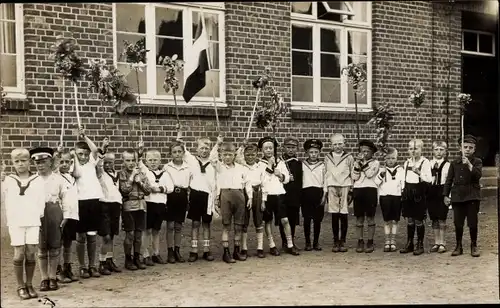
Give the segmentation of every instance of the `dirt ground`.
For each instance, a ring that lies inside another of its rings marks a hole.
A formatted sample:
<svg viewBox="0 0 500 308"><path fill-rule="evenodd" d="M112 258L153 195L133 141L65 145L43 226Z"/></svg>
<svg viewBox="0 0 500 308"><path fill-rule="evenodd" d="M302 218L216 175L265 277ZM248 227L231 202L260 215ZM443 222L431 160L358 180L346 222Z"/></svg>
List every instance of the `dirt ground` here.
<svg viewBox="0 0 500 308"><path fill-rule="evenodd" d="M382 252L383 228L381 217L377 216L376 249L372 254L357 254L352 248L356 243L354 236L354 217L350 216L348 242L350 250L344 254L331 252L331 218L326 215L323 225L321 240L323 252L302 252L299 257L283 254L279 258L268 255L263 259L252 256L247 261L229 265L222 262L220 241L221 225L219 221L214 223L212 235L212 245L216 261L209 263L203 260L193 263L158 265L145 270L132 272L126 271L106 277L95 278L62 286L58 291L40 293L41 297L46 295L60 307L204 306L251 305L343 305L394 304L499 303L498 238L497 200L493 198L484 201L481 208L479 242L481 258L470 257L468 229L465 230L464 238L465 254L459 257L451 257L449 252L445 254L426 254L418 256ZM2 239L1 269L2 307L48 307L36 300L21 301L17 298L11 262L12 252L8 237ZM187 260L190 241L188 220L184 232L182 252ZM450 210L447 237L448 249L453 250L454 236ZM400 247L404 242L406 229L402 220L397 242ZM297 242L300 248L304 245L303 228L297 227ZM256 244L254 230L249 235L249 246L253 255ZM432 229L427 227L426 251L432 241ZM115 248L119 255L123 251L121 234ZM37 290L40 281L38 267L34 280ZM165 240L163 236L161 245L162 253L166 252ZM275 242L280 243L279 231L275 229ZM123 256L118 256L118 266L123 266Z"/></svg>

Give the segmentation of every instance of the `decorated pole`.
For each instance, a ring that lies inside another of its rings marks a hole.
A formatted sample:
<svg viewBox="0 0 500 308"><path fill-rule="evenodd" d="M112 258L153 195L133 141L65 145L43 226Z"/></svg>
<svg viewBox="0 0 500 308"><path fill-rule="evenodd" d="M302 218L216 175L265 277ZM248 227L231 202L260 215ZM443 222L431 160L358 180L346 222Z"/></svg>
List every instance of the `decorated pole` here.
<svg viewBox="0 0 500 308"><path fill-rule="evenodd" d="M374 104L372 108L373 108L372 117L368 123L375 127L376 136L376 140L375 144L383 158L387 154L388 144L388 140L390 136L390 130L393 125L392 121L394 118L395 113L393 111L391 106L387 103L383 105Z"/></svg>
<svg viewBox="0 0 500 308"><path fill-rule="evenodd" d="M356 127L357 141L359 144L360 138L360 129L359 124L358 109L357 94L364 95L364 88L362 83L367 81L367 76L364 62L360 64L352 63L342 69L342 75L347 77L347 82L352 85L354 94L355 110L355 119Z"/></svg>
<svg viewBox="0 0 500 308"><path fill-rule="evenodd" d="M464 155L463 141L464 137L464 117L467 106L472 100L470 94L462 93L461 93L457 95L457 98L459 102L460 113L461 117L461 151L463 157Z"/></svg>
<svg viewBox="0 0 500 308"><path fill-rule="evenodd" d="M176 59L179 57L175 53L171 58L167 56L163 59L160 57L158 61L161 63L165 71L165 77L163 87L166 92L169 93L171 89L174 98L176 119L177 121L177 129L180 129L180 122L176 97L176 92L179 88L179 81L175 74L183 70L184 66L184 61Z"/></svg>
<svg viewBox="0 0 500 308"><path fill-rule="evenodd" d="M65 126L65 86L65 80L63 77L62 82L62 121L61 126L60 143L58 144L62 145L63 143L64 132Z"/></svg>
<svg viewBox="0 0 500 308"><path fill-rule="evenodd" d="M6 103L5 98L6 94L4 91L3 85L3 81L0 80L0 161L1 166L0 173L3 177L4 173L4 169L3 150L3 134L1 130L1 127L3 127L3 125L1 122L2 117L4 109L6 109ZM3 182L3 178L1 179Z"/></svg>
<svg viewBox="0 0 500 308"><path fill-rule="evenodd" d="M264 74L252 82L253 87L257 89L256 97L250 119L246 136L247 141L248 140L250 135L252 124L254 120L255 115L258 103L259 102L262 90L266 87L269 81L270 75L270 69L266 67ZM267 124L263 126L264 128ZM259 124L256 125L259 126Z"/></svg>
<svg viewBox="0 0 500 308"><path fill-rule="evenodd" d="M424 102L426 94L424 89L420 86L416 86L418 87L415 87L414 92L410 95L409 100L414 106L416 111L416 119L414 123L414 136L416 137L418 133L417 128L419 124L419 118L420 114L419 113L420 107Z"/></svg>

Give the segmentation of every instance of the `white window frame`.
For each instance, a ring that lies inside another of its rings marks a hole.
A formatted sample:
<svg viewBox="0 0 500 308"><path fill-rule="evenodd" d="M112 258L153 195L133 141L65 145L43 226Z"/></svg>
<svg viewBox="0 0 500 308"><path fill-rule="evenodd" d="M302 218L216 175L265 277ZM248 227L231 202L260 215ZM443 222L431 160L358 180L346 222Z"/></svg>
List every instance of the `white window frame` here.
<svg viewBox="0 0 500 308"><path fill-rule="evenodd" d="M496 53L495 52L495 37L494 33L482 31L465 29L463 30L462 31L462 43L461 52L464 54L475 55L480 56L495 57ZM488 53L482 52L479 51L479 35L481 34L490 36L492 40L492 53ZM466 32L475 34L477 43L476 47L476 51L472 51L466 50L464 48L464 36Z"/></svg>
<svg viewBox="0 0 500 308"><path fill-rule="evenodd" d="M201 7L204 13L215 14L219 16L219 31L218 35L219 39L218 43L219 47L219 97L215 97L216 104L220 107L226 107L226 88L225 83L226 77L225 54L225 31L224 2L204 3L191 3L177 2L175 3L127 3L130 4L143 5L145 10L145 27L146 49L150 50L147 54L148 60L145 69L147 77L147 92L141 95L141 103L167 105L175 105L174 99L172 94L157 94L156 83L157 85L156 66L156 42L155 19L155 8L160 7L182 10L183 20L184 56L192 45L192 18L187 16L192 16L192 12L200 12ZM176 94L177 105L182 106L213 106L213 98L211 95L206 97L195 97L187 104L182 97L182 91ZM122 42L117 42L116 23L116 7L117 3L113 3L113 61L115 66L117 66L118 60L118 56L115 52L117 46L122 45ZM188 76L184 75L184 83ZM207 78L207 86L211 81Z"/></svg>
<svg viewBox="0 0 500 308"><path fill-rule="evenodd" d="M3 87L6 94L6 98L11 99L26 99L25 85L24 52L24 27L23 8L23 4L15 4L15 9L16 49L16 72L17 76L16 87L12 87L6 86Z"/></svg>
<svg viewBox="0 0 500 308"><path fill-rule="evenodd" d="M372 34L371 19L372 7L371 2L367 2L367 22L358 22L346 19L342 22L338 22L318 20L316 16L318 2L313 2L312 7L313 15L295 13L291 13L292 20L290 26L292 30L293 25L308 26L312 28L313 50L313 102L291 101L291 110L298 110L340 111L354 111L356 105L348 103L348 90L349 86L346 78L340 76L341 84L341 103L325 103L321 102L321 52L320 29L340 29L341 33L340 58L340 64L341 68L348 66L348 46L347 42L348 36L348 31L362 32L367 34L367 55L361 57L366 57L367 61L367 82L365 92L367 103L362 105L358 104L358 112L372 112ZM293 68L291 64L290 68L291 84L291 96L293 99ZM290 64L293 56L291 51L290 58ZM290 47L291 45L291 36L290 38Z"/></svg>

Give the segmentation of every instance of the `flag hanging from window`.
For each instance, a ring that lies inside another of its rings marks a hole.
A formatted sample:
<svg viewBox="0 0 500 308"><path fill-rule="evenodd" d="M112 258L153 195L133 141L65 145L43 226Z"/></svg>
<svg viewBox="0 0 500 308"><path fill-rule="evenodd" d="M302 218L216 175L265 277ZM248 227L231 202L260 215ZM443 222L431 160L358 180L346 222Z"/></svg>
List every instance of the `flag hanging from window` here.
<svg viewBox="0 0 500 308"><path fill-rule="evenodd" d="M208 50L208 42L206 30L202 21L202 15L201 13L193 45L190 51L185 58L186 60L184 68L184 74L188 76L185 83L183 94L184 99L187 103L200 91L206 86L206 79L205 72L209 70L208 55L207 48Z"/></svg>

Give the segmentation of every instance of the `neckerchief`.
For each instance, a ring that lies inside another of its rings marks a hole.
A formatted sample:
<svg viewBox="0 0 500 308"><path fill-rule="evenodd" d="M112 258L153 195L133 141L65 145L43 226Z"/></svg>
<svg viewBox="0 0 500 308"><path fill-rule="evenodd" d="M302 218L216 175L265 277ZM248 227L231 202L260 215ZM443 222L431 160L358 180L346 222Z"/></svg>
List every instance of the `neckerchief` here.
<svg viewBox="0 0 500 308"><path fill-rule="evenodd" d="M37 176L39 175L31 175L31 173L30 172L30 176L26 185L24 187L22 184L17 174L15 175L9 175L11 178L15 180L20 190L19 194L20 196L24 196L26 191L30 185L32 181L39 177Z"/></svg>
<svg viewBox="0 0 500 308"><path fill-rule="evenodd" d="M116 186L119 179L119 175L117 173L116 176L113 176L112 173L111 173L107 171L105 171L111 178L112 180L114 185Z"/></svg>
<svg viewBox="0 0 500 308"><path fill-rule="evenodd" d="M60 173L60 174L70 185L74 185L75 184L71 182L70 179L69 179L64 175L67 173Z"/></svg>
<svg viewBox="0 0 500 308"><path fill-rule="evenodd" d="M441 182L442 170L447 161L446 160L442 160L444 161L439 165L438 166L437 161L431 170L432 174L432 175L434 178L433 185L440 185Z"/></svg>
<svg viewBox="0 0 500 308"><path fill-rule="evenodd" d="M315 162L317 163L311 163L307 158L304 162L303 160L305 166L312 171L314 171L317 167L321 166L322 162L318 160L318 161Z"/></svg>
<svg viewBox="0 0 500 308"><path fill-rule="evenodd" d="M386 167L386 171L391 175L392 180L395 180L396 178L396 176L397 172L400 167L401 166L397 165L394 167L393 168L392 172L390 168L391 167ZM386 183L388 177L386 175L385 179Z"/></svg>
<svg viewBox="0 0 500 308"><path fill-rule="evenodd" d="M199 164L201 173L206 173L206 168L210 165L210 161L208 161L208 162L204 164L197 158L197 160Z"/></svg>
<svg viewBox="0 0 500 308"><path fill-rule="evenodd" d="M326 155L327 159L328 157L334 165L335 166L337 166L344 161L347 157L351 155L350 153L342 152L341 157L338 163L335 163L335 161L333 155L333 151Z"/></svg>
<svg viewBox="0 0 500 308"><path fill-rule="evenodd" d="M155 183L159 183L161 177L164 173L166 171L162 171L158 174L157 174L153 171L151 171L155 177Z"/></svg>

